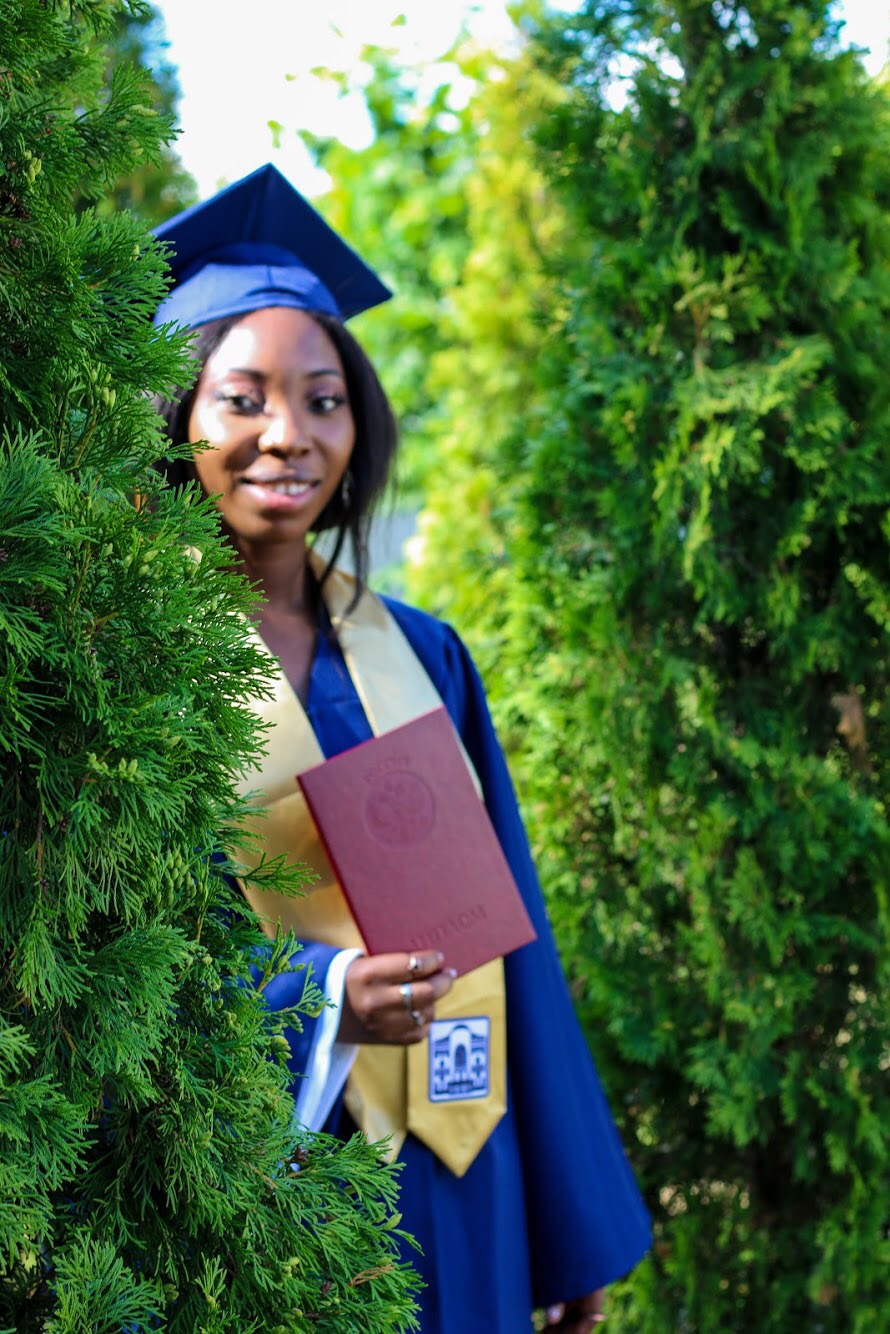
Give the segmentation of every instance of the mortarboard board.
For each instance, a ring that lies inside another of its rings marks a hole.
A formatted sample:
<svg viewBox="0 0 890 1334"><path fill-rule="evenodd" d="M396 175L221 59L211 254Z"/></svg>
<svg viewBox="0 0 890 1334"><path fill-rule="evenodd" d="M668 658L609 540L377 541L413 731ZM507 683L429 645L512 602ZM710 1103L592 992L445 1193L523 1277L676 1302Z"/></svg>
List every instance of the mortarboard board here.
<svg viewBox="0 0 890 1334"><path fill-rule="evenodd" d="M155 236L168 244L173 287L158 309L154 322L192 327L271 306L285 306L323 311L345 319L390 298L391 292L273 165L267 164L204 202L190 208L155 228Z"/></svg>

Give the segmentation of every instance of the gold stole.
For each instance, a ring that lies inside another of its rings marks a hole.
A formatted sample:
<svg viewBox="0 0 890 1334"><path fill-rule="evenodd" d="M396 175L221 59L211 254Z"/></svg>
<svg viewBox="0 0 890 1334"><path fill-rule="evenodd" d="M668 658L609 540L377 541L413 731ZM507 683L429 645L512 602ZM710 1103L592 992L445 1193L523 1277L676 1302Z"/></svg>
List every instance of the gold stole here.
<svg viewBox="0 0 890 1334"><path fill-rule="evenodd" d="M506 1110L506 1025L503 962L500 958L460 978L436 1008L436 1018L485 1017L489 1019L489 1090L486 1096L434 1103L429 1096L430 1041L407 1047L369 1044L360 1047L347 1084L346 1103L353 1118L371 1142L391 1136L391 1157L397 1155L408 1129L426 1143L457 1177L464 1174ZM365 948L318 836L295 775L325 760L307 715L279 666L271 699L254 699L251 707L270 728L266 738L268 749L261 770L247 774L240 787L264 813L245 821L269 858L284 853L289 861L306 863L320 878L301 899L245 887L247 900L264 921L264 930L274 938L276 918L299 937L345 948ZM324 596L350 675L375 736L439 707L442 702L420 661L384 604L367 590L350 613L345 614L356 587L350 576L335 570L324 583ZM478 790L479 784L469 758L465 756ZM309 553L318 574L320 562Z"/></svg>

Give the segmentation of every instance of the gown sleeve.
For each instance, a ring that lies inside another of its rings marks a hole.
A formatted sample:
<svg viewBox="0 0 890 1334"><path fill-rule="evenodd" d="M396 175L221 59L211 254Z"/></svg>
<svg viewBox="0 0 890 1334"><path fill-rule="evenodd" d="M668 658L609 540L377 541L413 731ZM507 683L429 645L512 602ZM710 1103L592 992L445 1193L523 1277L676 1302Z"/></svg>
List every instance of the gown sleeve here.
<svg viewBox="0 0 890 1334"><path fill-rule="evenodd" d="M286 1030L290 1048L287 1064L292 1076L296 1122L311 1130L321 1130L341 1094L357 1051L357 1046L338 1042L337 1037L347 966L361 951L354 949L343 950L316 942L304 941L292 961L301 966L272 978L264 989L265 1000L271 1010L278 1011L295 1006L302 997L307 968L329 1002L317 1017L302 1016L300 1030L290 1026ZM252 964L251 971L255 984L260 980L262 968Z"/></svg>
<svg viewBox="0 0 890 1334"><path fill-rule="evenodd" d="M495 734L481 681L464 644L448 626L392 601L389 606L433 680L476 768L489 814L537 932L537 940L506 957L508 1065L511 1106L517 1124L529 1234L532 1288L536 1304L547 1305L585 1294L626 1274L648 1249L651 1240L650 1219L637 1187L577 1020L554 943L507 766Z"/></svg>

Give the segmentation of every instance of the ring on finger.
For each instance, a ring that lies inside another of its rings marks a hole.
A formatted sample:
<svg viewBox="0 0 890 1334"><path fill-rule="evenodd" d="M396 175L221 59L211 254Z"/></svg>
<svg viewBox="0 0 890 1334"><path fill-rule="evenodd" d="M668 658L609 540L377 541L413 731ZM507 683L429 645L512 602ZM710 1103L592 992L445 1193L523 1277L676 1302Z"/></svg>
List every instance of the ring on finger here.
<svg viewBox="0 0 890 1334"><path fill-rule="evenodd" d="M416 954L410 954L408 961L408 972L413 976L419 972L421 966L421 962Z"/></svg>
<svg viewBox="0 0 890 1334"><path fill-rule="evenodd" d="M413 989L411 983L402 983L399 988L403 1003L408 1010L413 1012Z"/></svg>
<svg viewBox="0 0 890 1334"><path fill-rule="evenodd" d="M425 1021L422 1014L417 1009L411 1008L410 1012L410 1016L415 1027L422 1027Z"/></svg>

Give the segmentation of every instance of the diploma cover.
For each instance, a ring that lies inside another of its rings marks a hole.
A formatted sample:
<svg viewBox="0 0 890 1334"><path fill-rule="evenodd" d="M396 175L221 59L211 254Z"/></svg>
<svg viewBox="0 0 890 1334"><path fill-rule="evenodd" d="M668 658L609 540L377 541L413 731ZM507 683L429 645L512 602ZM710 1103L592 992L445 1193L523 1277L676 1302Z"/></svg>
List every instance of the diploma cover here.
<svg viewBox="0 0 890 1334"><path fill-rule="evenodd" d="M439 950L460 976L535 939L534 931L489 818L468 771L452 722L442 707L346 751L297 776L331 864L369 952Z"/></svg>

